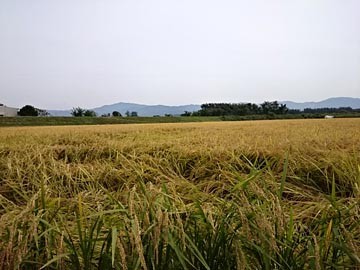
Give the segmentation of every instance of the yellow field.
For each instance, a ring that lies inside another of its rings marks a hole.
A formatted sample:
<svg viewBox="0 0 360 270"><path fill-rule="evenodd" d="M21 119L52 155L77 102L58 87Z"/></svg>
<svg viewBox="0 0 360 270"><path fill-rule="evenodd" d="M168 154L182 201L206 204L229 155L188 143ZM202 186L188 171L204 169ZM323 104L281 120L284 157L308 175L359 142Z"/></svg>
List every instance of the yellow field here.
<svg viewBox="0 0 360 270"><path fill-rule="evenodd" d="M324 269L348 267L360 267L360 119L321 119L317 120L293 120L233 122L88 126L0 128L0 269L38 269L43 266L49 269L289 269Z"/></svg>

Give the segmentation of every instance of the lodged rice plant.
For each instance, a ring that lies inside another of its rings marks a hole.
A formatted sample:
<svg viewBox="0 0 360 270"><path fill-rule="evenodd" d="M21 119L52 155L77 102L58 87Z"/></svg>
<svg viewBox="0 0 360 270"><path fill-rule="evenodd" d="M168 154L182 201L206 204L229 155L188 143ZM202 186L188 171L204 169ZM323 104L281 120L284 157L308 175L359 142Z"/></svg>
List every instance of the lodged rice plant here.
<svg viewBox="0 0 360 270"><path fill-rule="evenodd" d="M360 119L322 120L289 120L273 121L127 125L113 126L0 128L0 269L209 269L360 269Z"/></svg>

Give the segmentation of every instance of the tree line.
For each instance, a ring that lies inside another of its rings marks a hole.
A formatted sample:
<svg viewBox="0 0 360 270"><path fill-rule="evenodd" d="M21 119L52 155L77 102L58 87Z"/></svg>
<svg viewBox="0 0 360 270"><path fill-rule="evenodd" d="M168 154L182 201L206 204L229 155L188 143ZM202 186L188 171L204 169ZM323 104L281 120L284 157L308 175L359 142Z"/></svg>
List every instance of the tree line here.
<svg viewBox="0 0 360 270"><path fill-rule="evenodd" d="M282 104L277 101L266 101L258 105L254 103L206 103L201 105L200 110L192 112L186 111L180 116L247 116L266 115L268 116L277 115L281 116L286 114L297 115L315 115L335 113L340 114L360 113L360 109L354 109L350 107L328 108L330 107L320 108L305 108L304 110L292 109L287 108L286 104ZM50 114L45 110L37 108L31 105L26 105L18 111L18 116L50 116ZM97 117L98 115L94 110L84 109L80 107L75 107L70 112L71 116L76 117ZM100 115L102 117L122 117L121 113L117 111L112 111L114 112ZM137 117L138 113L135 111L125 111L125 117ZM165 114L165 116L173 116L169 114Z"/></svg>
<svg viewBox="0 0 360 270"><path fill-rule="evenodd" d="M197 111L193 112L186 111L180 116L245 116L268 115L283 115L287 114L300 115L304 114L307 115L328 114L332 113L343 114L360 113L360 109L354 109L350 107L328 108L330 107L320 108L306 108L302 110L295 109L291 109L287 108L286 104L282 104L277 101L266 101L258 105L254 103L206 103L201 105L201 109Z"/></svg>
<svg viewBox="0 0 360 270"><path fill-rule="evenodd" d="M51 116L46 110L40 109L35 107L31 105L25 105L17 112L18 116L35 116L33 117L42 116ZM70 112L71 116L76 117L98 117L97 113L93 110L86 109L79 107L74 107ZM100 115L103 117L122 117L121 113L117 111L113 111L110 115L110 113ZM137 117L138 113L135 111L126 111L124 116L131 117Z"/></svg>
<svg viewBox="0 0 360 270"><path fill-rule="evenodd" d="M247 115L270 114L285 114L289 111L285 104L280 104L276 101L266 101L259 105L254 103L210 103L202 104L200 110L196 112L191 113L192 116L216 116L237 115L243 116ZM189 112L185 112L182 116L190 116Z"/></svg>
<svg viewBox="0 0 360 270"><path fill-rule="evenodd" d="M84 109L79 107L76 107L71 110L70 114L75 117L96 117L97 115L95 111L93 110ZM118 111L113 111L111 114L109 113L102 114L101 117L122 117L122 114ZM138 115L139 114L135 111L126 111L125 113L126 117L137 117Z"/></svg>
<svg viewBox="0 0 360 270"><path fill-rule="evenodd" d="M350 113L359 113L360 111L360 109L354 109L350 107L344 107L334 108L328 107L325 107L321 108L305 108L304 110L300 110L292 109L288 111L288 113L293 114L300 114L304 113L309 114L315 114L334 113L345 113L343 114Z"/></svg>

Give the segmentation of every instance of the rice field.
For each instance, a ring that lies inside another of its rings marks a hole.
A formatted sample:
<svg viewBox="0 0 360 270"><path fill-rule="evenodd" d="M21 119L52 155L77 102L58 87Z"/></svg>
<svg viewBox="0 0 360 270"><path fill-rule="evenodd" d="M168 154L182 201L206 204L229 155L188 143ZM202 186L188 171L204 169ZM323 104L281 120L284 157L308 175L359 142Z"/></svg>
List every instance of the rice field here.
<svg viewBox="0 0 360 270"><path fill-rule="evenodd" d="M360 119L319 119L315 120L282 120L264 121L83 126L28 127L0 128L0 269L209 269L360 269Z"/></svg>

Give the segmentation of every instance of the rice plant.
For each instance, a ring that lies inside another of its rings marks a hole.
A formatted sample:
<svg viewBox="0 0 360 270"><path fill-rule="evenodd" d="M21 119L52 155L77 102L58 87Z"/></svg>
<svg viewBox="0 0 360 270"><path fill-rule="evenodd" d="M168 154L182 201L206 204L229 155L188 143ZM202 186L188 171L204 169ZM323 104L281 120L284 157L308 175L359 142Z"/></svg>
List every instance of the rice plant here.
<svg viewBox="0 0 360 270"><path fill-rule="evenodd" d="M334 121L312 120L288 120L276 121L195 123L142 125L0 128L0 269L212 269L360 269L360 121L356 119L334 119Z"/></svg>

